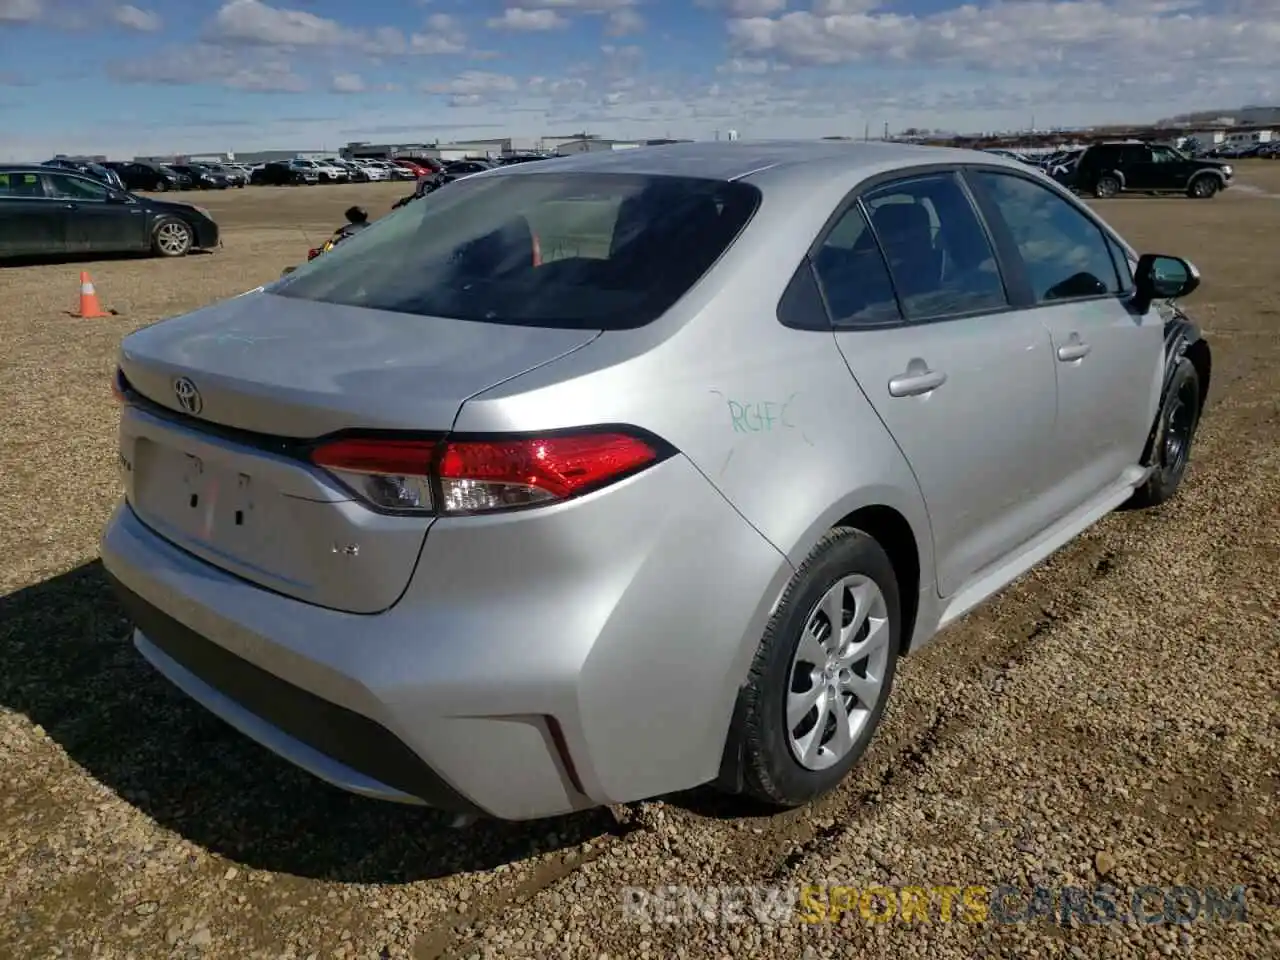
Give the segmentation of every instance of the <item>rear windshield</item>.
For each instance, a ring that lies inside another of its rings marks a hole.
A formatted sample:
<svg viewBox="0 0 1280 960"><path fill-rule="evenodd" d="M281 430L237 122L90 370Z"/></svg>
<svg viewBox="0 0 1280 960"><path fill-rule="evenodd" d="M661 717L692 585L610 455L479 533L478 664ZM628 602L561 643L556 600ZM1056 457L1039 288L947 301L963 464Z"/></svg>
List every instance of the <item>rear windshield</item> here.
<svg viewBox="0 0 1280 960"><path fill-rule="evenodd" d="M409 204L295 271L273 289L282 296L389 311L519 325L616 330L643 326L664 313L700 279L731 244L757 209L761 194L751 185L704 179L611 174L523 173L458 181Z"/></svg>

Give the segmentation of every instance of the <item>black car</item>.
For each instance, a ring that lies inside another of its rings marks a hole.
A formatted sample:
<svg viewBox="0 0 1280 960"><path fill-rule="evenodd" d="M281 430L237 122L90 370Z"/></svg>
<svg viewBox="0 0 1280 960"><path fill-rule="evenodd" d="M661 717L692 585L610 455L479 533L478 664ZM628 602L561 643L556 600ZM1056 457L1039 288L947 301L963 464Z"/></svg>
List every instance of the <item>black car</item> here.
<svg viewBox="0 0 1280 960"><path fill-rule="evenodd" d="M107 167L94 162L75 161L62 157L56 157L50 160L44 161L41 165L71 170L83 174L115 188L123 189L124 185L116 173Z"/></svg>
<svg viewBox="0 0 1280 960"><path fill-rule="evenodd" d="M315 184L319 182L319 174L312 168L306 168L296 167L285 161L273 161L255 169L251 173L250 182L255 185L294 185Z"/></svg>
<svg viewBox="0 0 1280 960"><path fill-rule="evenodd" d="M201 164L170 164L171 169L190 178L197 189L228 189L232 184L228 178Z"/></svg>
<svg viewBox="0 0 1280 960"><path fill-rule="evenodd" d="M463 177L493 169L493 165L486 161L474 160L460 160L444 162L443 183L450 183Z"/></svg>
<svg viewBox="0 0 1280 960"><path fill-rule="evenodd" d="M219 245L219 228L208 212L192 205L139 196L107 186L99 180L71 170L40 165L0 164L0 258L94 253L151 252L158 256L177 257L196 249L209 249Z"/></svg>
<svg viewBox="0 0 1280 960"><path fill-rule="evenodd" d="M1085 150L1073 171L1069 185L1075 189L1102 198L1111 197L1123 192L1179 192L1195 198L1209 198L1230 185L1234 172L1229 164L1211 159L1193 158L1170 146L1127 141L1092 145Z"/></svg>
<svg viewBox="0 0 1280 960"><path fill-rule="evenodd" d="M125 189L132 191L137 190L156 192L165 192L171 190L191 189L193 185L191 178L163 165L139 161L132 162L116 161L105 164L119 175Z"/></svg>
<svg viewBox="0 0 1280 960"><path fill-rule="evenodd" d="M225 178L230 186L242 188L249 183L249 175L237 168L218 163L209 163L200 165L217 176Z"/></svg>

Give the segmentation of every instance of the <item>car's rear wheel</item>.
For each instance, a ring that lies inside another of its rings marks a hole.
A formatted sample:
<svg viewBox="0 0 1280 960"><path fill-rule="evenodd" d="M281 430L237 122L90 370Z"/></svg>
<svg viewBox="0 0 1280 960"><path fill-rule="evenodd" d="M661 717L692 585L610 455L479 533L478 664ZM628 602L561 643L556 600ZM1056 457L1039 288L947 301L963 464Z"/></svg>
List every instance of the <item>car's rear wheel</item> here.
<svg viewBox="0 0 1280 960"><path fill-rule="evenodd" d="M194 239L193 231L189 224L175 217L166 217L158 223L153 233L152 248L155 254L165 257L180 257L186 255L191 249Z"/></svg>
<svg viewBox="0 0 1280 960"><path fill-rule="evenodd" d="M1194 178L1189 185L1187 193L1190 198L1205 199L1213 197L1219 191L1219 182L1215 176L1207 174Z"/></svg>
<svg viewBox="0 0 1280 960"><path fill-rule="evenodd" d="M169 188L168 182L163 179L159 179L155 185L154 189L158 192L167 192Z"/></svg>
<svg viewBox="0 0 1280 960"><path fill-rule="evenodd" d="M1191 360L1184 357L1179 361L1160 411L1155 439L1156 469L1143 485L1136 490L1126 506L1133 510L1157 506L1172 498L1179 488L1189 463L1191 448L1201 415L1201 401L1199 376Z"/></svg>
<svg viewBox="0 0 1280 960"><path fill-rule="evenodd" d="M844 527L833 530L821 540L795 574L767 628L756 655L737 715L742 728L733 732L742 741L742 787L749 796L773 805L793 808L834 789L865 752L885 708L896 668L901 622L897 577L886 553L874 539L860 530Z"/></svg>
<svg viewBox="0 0 1280 960"><path fill-rule="evenodd" d="M1121 186L1120 182L1115 176L1105 175L1098 179L1094 188L1095 197L1102 199L1110 198L1115 196L1121 191Z"/></svg>

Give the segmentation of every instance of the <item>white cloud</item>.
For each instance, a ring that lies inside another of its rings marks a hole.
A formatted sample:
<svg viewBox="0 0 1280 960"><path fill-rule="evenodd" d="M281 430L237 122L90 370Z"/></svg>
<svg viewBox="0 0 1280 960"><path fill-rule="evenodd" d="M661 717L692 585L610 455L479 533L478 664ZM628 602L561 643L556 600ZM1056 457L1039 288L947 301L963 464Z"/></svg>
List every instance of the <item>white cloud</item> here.
<svg viewBox="0 0 1280 960"><path fill-rule="evenodd" d="M420 89L429 93L446 96L450 105L455 108L477 106L495 101L508 99L520 89L518 81L510 75L471 70L466 71L449 81L423 84Z"/></svg>
<svg viewBox="0 0 1280 960"><path fill-rule="evenodd" d="M966 5L926 16L858 12L822 16L806 12L792 12L776 18L758 16L727 21L732 49L741 55L767 56L798 65L824 65L857 62L900 63L917 69L953 65L983 71L1056 71L1076 75L1088 68L1107 69L1114 77L1178 59L1197 72L1219 66L1255 63L1260 67L1273 67L1280 38L1280 21L1267 23L1205 13L1168 15L1151 14L1149 5L1119 7L1096 0L997 2L985 7Z"/></svg>
<svg viewBox="0 0 1280 960"><path fill-rule="evenodd" d="M218 10L212 24L212 32L218 39L270 45L307 46L338 45L348 41L351 33L335 21L302 11L277 8L256 0L231 0Z"/></svg>
<svg viewBox="0 0 1280 960"><path fill-rule="evenodd" d="M210 39L220 43L288 47L355 48L371 56L440 55L464 53L466 49L466 36L457 20L446 14L436 14L427 18L425 30L407 35L395 27L382 27L367 31L348 28L336 21L303 11L273 7L258 0L229 0L219 10L206 31Z"/></svg>
<svg viewBox="0 0 1280 960"><path fill-rule="evenodd" d="M505 9L502 16L488 19L486 24L492 29L527 32L536 32L560 29L567 26L569 21L555 10L549 8L535 9L526 9L519 6Z"/></svg>
<svg viewBox="0 0 1280 960"><path fill-rule="evenodd" d="M200 44L193 47L172 47L148 57L108 63L106 70L111 78L121 83L184 86L210 84L247 92L303 92L309 85L305 78L296 73L287 60L274 54L244 55L236 51L209 44Z"/></svg>
<svg viewBox="0 0 1280 960"><path fill-rule="evenodd" d="M644 18L631 8L622 8L609 12L606 18L605 31L606 35L613 37L621 37L643 32L646 25Z"/></svg>
<svg viewBox="0 0 1280 960"><path fill-rule="evenodd" d="M365 82L359 74L353 73L339 73L332 76L331 90L336 93L361 93L367 89Z"/></svg>
<svg viewBox="0 0 1280 960"><path fill-rule="evenodd" d="M163 25L161 19L156 13L128 4L115 6L112 12L112 18L116 24L131 30L147 33L159 31Z"/></svg>
<svg viewBox="0 0 1280 960"><path fill-rule="evenodd" d="M43 11L42 0L0 0L0 23L22 23L33 22L41 18Z"/></svg>
<svg viewBox="0 0 1280 960"><path fill-rule="evenodd" d="M740 18L762 17L781 12L787 8L787 0L695 0L696 5L704 8L720 10L731 17ZM831 0L817 0L818 3L829 2ZM838 3L842 0L834 0Z"/></svg>

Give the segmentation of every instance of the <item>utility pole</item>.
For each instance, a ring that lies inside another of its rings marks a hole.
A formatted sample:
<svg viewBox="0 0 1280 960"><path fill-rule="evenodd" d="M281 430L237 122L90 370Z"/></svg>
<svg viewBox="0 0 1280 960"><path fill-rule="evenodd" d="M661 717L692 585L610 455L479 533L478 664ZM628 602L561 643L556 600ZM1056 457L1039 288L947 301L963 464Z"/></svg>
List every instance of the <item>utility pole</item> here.
<svg viewBox="0 0 1280 960"><path fill-rule="evenodd" d="M869 121L864 126L864 142L869 141Z"/></svg>

